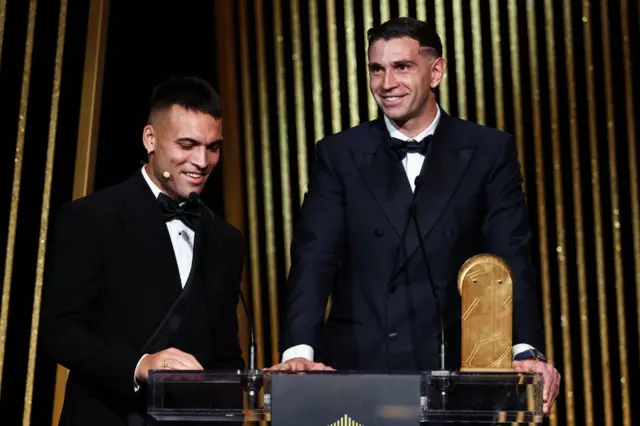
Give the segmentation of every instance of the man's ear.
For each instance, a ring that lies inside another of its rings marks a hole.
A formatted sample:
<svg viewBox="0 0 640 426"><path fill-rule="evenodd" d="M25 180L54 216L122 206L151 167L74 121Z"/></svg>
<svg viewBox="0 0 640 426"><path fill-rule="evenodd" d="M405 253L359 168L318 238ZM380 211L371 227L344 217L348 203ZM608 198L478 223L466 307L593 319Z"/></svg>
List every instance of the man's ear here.
<svg viewBox="0 0 640 426"><path fill-rule="evenodd" d="M434 89L439 86L443 78L446 71L447 66L445 58L440 57L435 59L432 65L430 87Z"/></svg>
<svg viewBox="0 0 640 426"><path fill-rule="evenodd" d="M143 129L143 133L142 137L144 146L147 151L149 155L155 150L156 140L155 130L151 124L147 124Z"/></svg>

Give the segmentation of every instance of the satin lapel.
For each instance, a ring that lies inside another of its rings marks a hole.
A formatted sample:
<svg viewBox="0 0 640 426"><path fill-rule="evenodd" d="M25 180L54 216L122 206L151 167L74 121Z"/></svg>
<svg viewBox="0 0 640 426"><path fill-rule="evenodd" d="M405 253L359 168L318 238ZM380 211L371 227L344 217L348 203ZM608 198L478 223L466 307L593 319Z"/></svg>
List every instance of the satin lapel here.
<svg viewBox="0 0 640 426"><path fill-rule="evenodd" d="M129 236L127 243L131 245L131 251L137 258L139 267L144 270L142 286L141 290L149 295L151 299L145 309L156 309L162 318L182 290L179 272L172 244L159 206L143 177L139 174L129 180L130 190L128 198L122 212L122 220Z"/></svg>
<svg viewBox="0 0 640 426"><path fill-rule="evenodd" d="M389 136L388 132L383 128L384 122L380 119L372 124L370 140L366 141L368 145L363 149L352 149L352 157L363 179L389 221L400 237L405 231L409 216L408 206L412 197L411 189L402 163L395 160L390 156L387 145Z"/></svg>
<svg viewBox="0 0 640 426"><path fill-rule="evenodd" d="M420 238L424 240L444 211L449 201L454 194L467 168L475 150L473 143L457 140L460 136L455 130L455 121L442 111L441 120L435 133L420 174L422 183L421 187L416 195L416 213L422 234ZM404 258L395 263L401 268L419 247L419 242L416 228L413 222L408 230L405 242L405 249L398 252Z"/></svg>

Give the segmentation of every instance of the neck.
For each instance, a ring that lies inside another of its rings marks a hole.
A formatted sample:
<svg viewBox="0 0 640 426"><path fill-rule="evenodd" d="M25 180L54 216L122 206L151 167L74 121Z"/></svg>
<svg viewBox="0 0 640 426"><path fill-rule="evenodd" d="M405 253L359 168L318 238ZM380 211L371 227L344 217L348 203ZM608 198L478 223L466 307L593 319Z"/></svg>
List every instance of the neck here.
<svg viewBox="0 0 640 426"><path fill-rule="evenodd" d="M408 137L412 138L418 135L430 126L436 118L438 110L435 100L431 100L426 107L424 112L418 116L403 121L401 120L396 120L389 118L390 121L394 127Z"/></svg>
<svg viewBox="0 0 640 426"><path fill-rule="evenodd" d="M176 201L180 201L180 198L169 189L167 183L167 179L158 172L156 170L152 165L148 163L145 167L145 171L150 179L158 188L163 193L170 198Z"/></svg>

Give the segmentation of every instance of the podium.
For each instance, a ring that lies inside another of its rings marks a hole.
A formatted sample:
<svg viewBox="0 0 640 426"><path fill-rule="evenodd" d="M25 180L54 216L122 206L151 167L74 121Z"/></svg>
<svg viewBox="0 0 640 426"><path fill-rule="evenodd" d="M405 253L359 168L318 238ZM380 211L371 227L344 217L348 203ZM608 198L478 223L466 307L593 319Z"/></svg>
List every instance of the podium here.
<svg viewBox="0 0 640 426"><path fill-rule="evenodd" d="M338 426L417 425L421 422L439 425L454 424L543 423L542 379L540 375L516 373L511 369L513 282L511 270L504 260L492 254L481 254L468 259L461 268L458 277L462 311L461 350L462 365L459 371L442 370L404 373L351 371L266 373L256 370L225 372L207 371L201 372L150 371L148 414L159 422L171 421L226 422L266 421L275 426Z"/></svg>
<svg viewBox="0 0 640 426"><path fill-rule="evenodd" d="M515 424L541 423L543 418L542 407L542 382L537 374L432 371L418 373L332 372L264 373L260 371L243 370L234 372L192 371L183 372L153 371L149 375L148 414L157 421L228 422L267 421L274 426L332 426L417 425L421 422L444 424L452 423L493 424L504 422ZM242 399L257 390L259 395L254 408L243 408Z"/></svg>

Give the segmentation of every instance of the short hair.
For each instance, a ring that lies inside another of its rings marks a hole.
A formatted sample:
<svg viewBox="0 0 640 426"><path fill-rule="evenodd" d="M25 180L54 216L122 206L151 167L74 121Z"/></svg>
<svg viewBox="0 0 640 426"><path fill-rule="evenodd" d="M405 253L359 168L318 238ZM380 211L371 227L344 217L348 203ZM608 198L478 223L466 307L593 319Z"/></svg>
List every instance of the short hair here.
<svg viewBox="0 0 640 426"><path fill-rule="evenodd" d="M420 46L432 48L436 53L441 58L443 49L441 40L434 27L427 22L408 17L397 17L391 19L380 25L372 28L367 31L367 36L369 47L375 42L381 39L386 41L404 37L408 37L418 41Z"/></svg>
<svg viewBox="0 0 640 426"><path fill-rule="evenodd" d="M168 110L174 105L178 105L189 111L196 111L207 114L217 119L222 118L222 111L220 99L217 93L208 82L198 77L192 76L173 76L159 83L153 90L150 100L149 117L149 122L153 113L163 110Z"/></svg>

